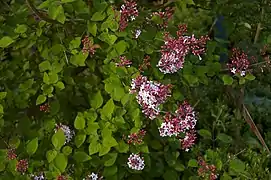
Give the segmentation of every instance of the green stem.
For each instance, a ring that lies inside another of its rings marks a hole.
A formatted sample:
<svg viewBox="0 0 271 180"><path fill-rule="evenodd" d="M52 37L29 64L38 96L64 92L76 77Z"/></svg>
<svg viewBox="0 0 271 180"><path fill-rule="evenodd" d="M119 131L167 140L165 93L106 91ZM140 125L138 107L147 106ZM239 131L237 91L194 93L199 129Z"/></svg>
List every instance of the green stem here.
<svg viewBox="0 0 271 180"><path fill-rule="evenodd" d="M264 12L264 7L262 7L260 21L257 26L256 34L255 35L254 40L254 44L256 44L260 34L260 32L262 29L262 24L261 24L263 20L265 11ZM264 2L264 4L266 4L266 0Z"/></svg>

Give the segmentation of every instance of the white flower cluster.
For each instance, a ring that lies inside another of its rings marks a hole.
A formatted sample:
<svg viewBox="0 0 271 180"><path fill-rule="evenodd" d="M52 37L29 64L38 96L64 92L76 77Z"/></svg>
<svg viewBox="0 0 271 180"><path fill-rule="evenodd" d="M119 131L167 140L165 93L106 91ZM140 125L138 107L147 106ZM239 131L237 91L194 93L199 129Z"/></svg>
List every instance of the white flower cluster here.
<svg viewBox="0 0 271 180"><path fill-rule="evenodd" d="M100 180L104 177L101 177L99 178L98 174L96 174L92 172L92 173L85 178L82 179L85 180Z"/></svg>
<svg viewBox="0 0 271 180"><path fill-rule="evenodd" d="M177 136L178 134L179 133L175 131L175 126L170 122L163 122L161 125L161 127L159 129L160 136L163 137L169 136L169 137L173 136Z"/></svg>
<svg viewBox="0 0 271 180"><path fill-rule="evenodd" d="M127 163L129 168L133 169L134 170L139 170L137 171L143 170L145 166L144 159L145 158L142 158L137 154L132 153L128 159L128 162Z"/></svg>
<svg viewBox="0 0 271 180"><path fill-rule="evenodd" d="M45 180L45 178L43 174L37 175L32 174L31 177L33 177L33 180Z"/></svg>
<svg viewBox="0 0 271 180"><path fill-rule="evenodd" d="M139 30L138 28L135 32L135 37L136 39L140 36L141 32L140 28Z"/></svg>
<svg viewBox="0 0 271 180"><path fill-rule="evenodd" d="M66 138L66 140L65 144L70 142L72 139L75 133L74 132L74 131L69 128L70 127L62 124L58 125L56 125L56 127L55 131L56 133L59 129L63 130L64 134Z"/></svg>

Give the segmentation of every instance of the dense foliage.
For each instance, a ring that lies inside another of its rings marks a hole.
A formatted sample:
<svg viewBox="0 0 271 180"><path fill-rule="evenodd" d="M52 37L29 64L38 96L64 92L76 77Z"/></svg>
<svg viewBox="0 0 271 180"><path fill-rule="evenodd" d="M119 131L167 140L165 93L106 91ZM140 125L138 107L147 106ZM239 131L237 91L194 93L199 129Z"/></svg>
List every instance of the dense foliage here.
<svg viewBox="0 0 271 180"><path fill-rule="evenodd" d="M271 29L270 18L271 4L265 0L218 0L214 1L196 0L162 1L130 0L123 1L85 0L2 0L0 4L0 158L0 179L6 180L21 179L95 180L102 179L114 180L121 179L164 179L168 180L219 179L225 180L270 179L270 166L269 151L271 125L269 121L271 105L269 44L271 44Z"/></svg>

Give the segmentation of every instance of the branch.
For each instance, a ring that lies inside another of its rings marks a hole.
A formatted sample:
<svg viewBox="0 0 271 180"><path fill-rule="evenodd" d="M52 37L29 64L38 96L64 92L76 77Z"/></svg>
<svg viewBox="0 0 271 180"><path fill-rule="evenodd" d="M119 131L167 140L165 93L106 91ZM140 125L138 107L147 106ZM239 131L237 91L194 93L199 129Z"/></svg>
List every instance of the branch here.
<svg viewBox="0 0 271 180"><path fill-rule="evenodd" d="M257 137L261 143L270 155L270 151L264 140L259 131L252 118L249 112L244 104L243 105L243 115L246 121L250 126L250 127L253 132Z"/></svg>
<svg viewBox="0 0 271 180"><path fill-rule="evenodd" d="M264 7L262 7L260 21L257 26L256 34L255 35L254 39L254 43L255 45L258 39L260 34L261 29L262 31L262 26L261 22L263 21L264 15ZM266 4L266 0L265 3L263 4Z"/></svg>
<svg viewBox="0 0 271 180"><path fill-rule="evenodd" d="M38 17L43 20L50 23L57 24L61 24L61 23L57 21L50 18L46 15L37 10L37 9L34 5L30 0L25 0L26 4L31 11Z"/></svg>

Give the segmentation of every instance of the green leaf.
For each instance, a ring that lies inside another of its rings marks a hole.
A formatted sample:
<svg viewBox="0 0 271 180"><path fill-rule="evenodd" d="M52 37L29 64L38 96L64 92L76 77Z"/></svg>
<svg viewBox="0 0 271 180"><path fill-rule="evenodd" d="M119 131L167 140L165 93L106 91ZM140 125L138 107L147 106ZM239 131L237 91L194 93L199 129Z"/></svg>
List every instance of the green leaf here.
<svg viewBox="0 0 271 180"><path fill-rule="evenodd" d="M70 61L73 65L78 66L85 66L85 60L87 59L88 55L86 52L85 54L81 52L79 54L72 56L71 60Z"/></svg>
<svg viewBox="0 0 271 180"><path fill-rule="evenodd" d="M163 175L164 180L177 180L178 179L178 175L177 172L171 169L167 169L165 173Z"/></svg>
<svg viewBox="0 0 271 180"><path fill-rule="evenodd" d="M59 11L57 18L56 19L56 20L63 24L65 23L66 18L63 7L62 6L61 4L60 7L59 5L57 10Z"/></svg>
<svg viewBox="0 0 271 180"><path fill-rule="evenodd" d="M122 140L117 144L119 145L114 148L116 148L118 152L123 153L127 153L129 150L129 145L127 144Z"/></svg>
<svg viewBox="0 0 271 180"><path fill-rule="evenodd" d="M47 70L51 70L52 69L51 64L50 62L46 60L47 61L43 61L43 62L39 64L39 68L40 72L43 72Z"/></svg>
<svg viewBox="0 0 271 180"><path fill-rule="evenodd" d="M75 140L75 144L78 149L83 143L84 143L86 138L86 134L78 134L77 136L76 134Z"/></svg>
<svg viewBox="0 0 271 180"><path fill-rule="evenodd" d="M62 3L67 3L77 1L75 0L61 0Z"/></svg>
<svg viewBox="0 0 271 180"><path fill-rule="evenodd" d="M199 81L198 77L190 74L184 74L183 76L187 81L188 83L192 85L198 83L198 79Z"/></svg>
<svg viewBox="0 0 271 180"><path fill-rule="evenodd" d="M125 52L127 45L127 43L123 40L119 41L115 46L115 48L118 54L121 55Z"/></svg>
<svg viewBox="0 0 271 180"><path fill-rule="evenodd" d="M80 114L78 114L74 122L74 127L79 130L82 129L86 128L85 127L85 118Z"/></svg>
<svg viewBox="0 0 271 180"><path fill-rule="evenodd" d="M55 158L57 154L57 151L55 150L50 150L46 152L46 156L47 160L49 163L53 161Z"/></svg>
<svg viewBox="0 0 271 180"><path fill-rule="evenodd" d="M55 166L59 169L61 173L65 172L65 170L67 166L67 158L63 153L59 153L54 160L54 162Z"/></svg>
<svg viewBox="0 0 271 180"><path fill-rule="evenodd" d="M43 77L43 82L46 84L50 84L50 79L47 73L45 71Z"/></svg>
<svg viewBox="0 0 271 180"><path fill-rule="evenodd" d="M0 48L6 48L7 47L15 41L10 37L8 36L5 36L1 38L0 41Z"/></svg>
<svg viewBox="0 0 271 180"><path fill-rule="evenodd" d="M244 77L239 77L239 83L240 85L245 84L246 80Z"/></svg>
<svg viewBox="0 0 271 180"><path fill-rule="evenodd" d="M27 145L26 150L27 152L30 156L34 154L36 151L38 147L38 139L36 136L36 138L30 141Z"/></svg>
<svg viewBox="0 0 271 180"><path fill-rule="evenodd" d="M106 161L104 162L104 166L112 166L115 162L118 155L117 153L108 153L105 157Z"/></svg>
<svg viewBox="0 0 271 180"><path fill-rule="evenodd" d="M79 47L81 43L81 37L77 37L71 41L69 45L69 47L70 49L74 49Z"/></svg>
<svg viewBox="0 0 271 180"><path fill-rule="evenodd" d="M45 71L44 73L43 80L44 83L50 85L48 84L53 84L57 83L58 79L58 77L57 73L53 72L49 72L48 75Z"/></svg>
<svg viewBox="0 0 271 180"><path fill-rule="evenodd" d="M60 150L63 145L65 144L66 138L64 133L63 130L59 129L52 137L52 143L57 150Z"/></svg>
<svg viewBox="0 0 271 180"><path fill-rule="evenodd" d="M224 75L222 78L224 83L224 85L231 85L233 82L233 78L232 77L228 75Z"/></svg>
<svg viewBox="0 0 271 180"><path fill-rule="evenodd" d="M18 137L12 137L9 141L9 143L10 147L14 148L18 148L20 144L21 141L20 140Z"/></svg>
<svg viewBox="0 0 271 180"><path fill-rule="evenodd" d="M50 17L55 20L59 21L60 23L64 24L64 23L66 19L66 18L63 7L61 6L63 5L58 5L55 3L53 4L51 4L48 9L48 13L49 17Z"/></svg>
<svg viewBox="0 0 271 180"><path fill-rule="evenodd" d="M63 90L65 87L64 83L62 81L58 81L55 85L55 88L56 86L59 90Z"/></svg>
<svg viewBox="0 0 271 180"><path fill-rule="evenodd" d="M88 21L87 28L88 26L88 32L89 32L95 37L97 33L97 27L96 23L92 23Z"/></svg>
<svg viewBox="0 0 271 180"><path fill-rule="evenodd" d="M174 165L175 170L180 172L185 170L185 166L182 164L178 162Z"/></svg>
<svg viewBox="0 0 271 180"><path fill-rule="evenodd" d="M4 109L1 103L0 106L0 114L3 114L4 113Z"/></svg>
<svg viewBox="0 0 271 180"><path fill-rule="evenodd" d="M86 129L86 133L89 135L93 134L97 134L97 130L100 128L98 123L94 122L90 122L92 123L88 123L88 127Z"/></svg>
<svg viewBox="0 0 271 180"><path fill-rule="evenodd" d="M106 167L104 168L103 175L104 177L108 177L112 176L117 173L118 169L116 165L108 167Z"/></svg>
<svg viewBox="0 0 271 180"><path fill-rule="evenodd" d="M48 76L49 74L50 84L54 84L57 83L58 79L58 77L57 73L53 72L49 72Z"/></svg>
<svg viewBox="0 0 271 180"><path fill-rule="evenodd" d="M91 20L92 21L101 21L105 19L106 18L106 14L103 12L95 12L92 17Z"/></svg>
<svg viewBox="0 0 271 180"><path fill-rule="evenodd" d="M238 159L234 159L232 160L231 160L229 165L231 169L235 171L236 172L244 172L245 168L245 164L240 160Z"/></svg>
<svg viewBox="0 0 271 180"><path fill-rule="evenodd" d="M92 108L97 109L102 106L103 102L103 98L101 94L101 91L98 91L92 98L90 101L90 104Z"/></svg>
<svg viewBox="0 0 271 180"><path fill-rule="evenodd" d="M109 119L111 119L113 113L115 108L115 103L114 105L113 99L110 99L103 107L101 111L101 114Z"/></svg>
<svg viewBox="0 0 271 180"><path fill-rule="evenodd" d="M28 27L25 25L17 25L16 29L13 31L18 34L22 34L26 32Z"/></svg>
<svg viewBox="0 0 271 180"><path fill-rule="evenodd" d="M81 162L85 162L91 159L91 157L84 152L82 151L77 151L79 152L75 152L73 157L76 161Z"/></svg>
<svg viewBox="0 0 271 180"><path fill-rule="evenodd" d="M0 100L2 100L6 97L7 93L8 92L0 92Z"/></svg>
<svg viewBox="0 0 271 180"><path fill-rule="evenodd" d="M251 74L247 74L245 77L245 79L250 80L254 80L255 78L255 76Z"/></svg>
<svg viewBox="0 0 271 180"><path fill-rule="evenodd" d="M36 105L38 105L44 103L46 101L47 97L43 95L39 95L36 101Z"/></svg>
<svg viewBox="0 0 271 180"><path fill-rule="evenodd" d="M199 133L199 135L205 138L211 138L212 137L211 132L205 129L200 129L198 133Z"/></svg>
<svg viewBox="0 0 271 180"><path fill-rule="evenodd" d="M89 147L89 155L95 154L95 153L99 152L101 148L101 144L99 143L97 137L95 140L95 138L91 140Z"/></svg>
<svg viewBox="0 0 271 180"><path fill-rule="evenodd" d="M139 147L140 148L140 152L147 153L149 153L148 145L144 144Z"/></svg>
<svg viewBox="0 0 271 180"><path fill-rule="evenodd" d="M232 141L232 137L229 136L223 133L221 133L217 135L217 139L225 143L231 143Z"/></svg>
<svg viewBox="0 0 271 180"><path fill-rule="evenodd" d="M99 156L103 156L107 154L111 149L111 146L105 145L102 144L102 145L99 151Z"/></svg>
<svg viewBox="0 0 271 180"><path fill-rule="evenodd" d="M51 95L54 89L55 88L51 85L43 84L41 88L43 91L43 95Z"/></svg>
<svg viewBox="0 0 271 180"><path fill-rule="evenodd" d="M98 38L102 41L103 41L109 44L109 45L113 45L117 39L118 38L114 35L111 35L106 32L104 32L100 34Z"/></svg>
<svg viewBox="0 0 271 180"><path fill-rule="evenodd" d="M48 9L48 13L49 17L55 20L60 12L59 13L60 9L61 8L57 8L60 7L55 4L51 4Z"/></svg>
<svg viewBox="0 0 271 180"><path fill-rule="evenodd" d="M62 150L63 154L67 156L71 154L73 149L71 148L73 147L67 146L63 147Z"/></svg>
<svg viewBox="0 0 271 180"><path fill-rule="evenodd" d="M188 167L198 167L198 163L196 159L190 159L188 163Z"/></svg>

